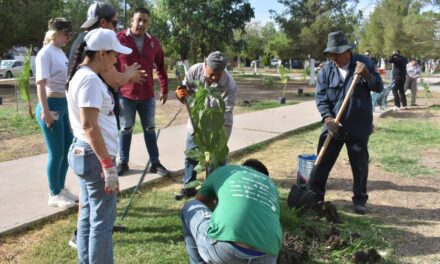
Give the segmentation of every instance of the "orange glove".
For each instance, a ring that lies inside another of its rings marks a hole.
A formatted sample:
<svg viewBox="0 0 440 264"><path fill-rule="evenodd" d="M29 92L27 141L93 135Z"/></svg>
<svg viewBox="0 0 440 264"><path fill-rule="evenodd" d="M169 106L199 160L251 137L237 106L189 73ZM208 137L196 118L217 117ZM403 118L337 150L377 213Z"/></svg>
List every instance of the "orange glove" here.
<svg viewBox="0 0 440 264"><path fill-rule="evenodd" d="M188 92L186 86L182 85L179 85L176 90L176 95L179 100L179 101L183 102L184 101L186 96L188 96Z"/></svg>

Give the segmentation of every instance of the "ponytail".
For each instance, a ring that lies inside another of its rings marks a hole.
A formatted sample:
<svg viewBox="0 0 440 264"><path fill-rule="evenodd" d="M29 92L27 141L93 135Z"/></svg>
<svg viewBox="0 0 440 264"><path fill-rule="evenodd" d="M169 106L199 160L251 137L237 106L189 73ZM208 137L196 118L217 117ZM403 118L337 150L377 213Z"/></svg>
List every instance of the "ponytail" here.
<svg viewBox="0 0 440 264"><path fill-rule="evenodd" d="M86 46L86 42L84 40L78 47L75 53L75 57L74 62L72 66L69 70L68 77L65 87L65 90L68 91L70 82L77 70L79 65L83 58L83 56L84 50Z"/></svg>

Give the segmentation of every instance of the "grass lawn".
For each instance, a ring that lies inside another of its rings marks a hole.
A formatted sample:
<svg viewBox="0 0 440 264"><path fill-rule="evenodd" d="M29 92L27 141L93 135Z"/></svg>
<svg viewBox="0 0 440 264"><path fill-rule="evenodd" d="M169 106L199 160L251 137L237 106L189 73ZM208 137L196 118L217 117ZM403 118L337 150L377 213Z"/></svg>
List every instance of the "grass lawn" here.
<svg viewBox="0 0 440 264"><path fill-rule="evenodd" d="M324 219L320 219L311 211L299 218L294 211L287 208L286 199L293 179L292 172L296 165L296 161L285 165L288 169L272 166L271 159L277 159L295 151L296 155L308 149L308 142L315 142L321 130L319 124L309 128L298 131L274 142L256 145L233 157L232 163L240 163L247 158L254 157L266 161L273 178L279 187L281 198L281 220L284 231L299 238L303 249L305 263L351 263L353 254L358 251L374 248L382 255L382 263L399 263L399 257L394 253L397 227L373 215L358 216L349 211L339 210L342 224L331 224ZM181 186L177 183L166 181L143 187L123 223L129 229L125 232L114 233L114 253L117 263L188 263L181 232L179 213L184 202L174 200L173 193ZM437 123L415 119L398 120L392 119L383 119L378 123L370 142L370 155L373 163L382 166L388 170L405 175L431 175L432 171L422 166L417 156L427 149L440 147L440 127ZM71 212L54 220L33 227L28 231L0 238L0 245L9 245L15 252L13 260L19 263L76 263L76 251L68 247L67 243L76 223L76 213L74 209ZM129 194L125 193L120 195L118 206L120 214L128 202ZM328 243L330 235L338 233L339 243ZM345 151L343 151L340 158L347 159ZM396 165L406 163L404 169Z"/></svg>

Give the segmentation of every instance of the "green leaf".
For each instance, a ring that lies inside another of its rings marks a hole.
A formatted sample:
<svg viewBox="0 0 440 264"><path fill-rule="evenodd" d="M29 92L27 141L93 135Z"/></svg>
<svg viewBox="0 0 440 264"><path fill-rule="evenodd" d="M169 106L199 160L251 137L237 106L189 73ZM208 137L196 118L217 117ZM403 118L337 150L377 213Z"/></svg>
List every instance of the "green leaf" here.
<svg viewBox="0 0 440 264"><path fill-rule="evenodd" d="M205 170L205 166L203 165L201 165L203 164L199 162L194 169L195 171L199 172L203 172Z"/></svg>
<svg viewBox="0 0 440 264"><path fill-rule="evenodd" d="M205 86L199 82L194 82L197 88L197 90L190 99L191 117L194 124L194 140L198 147L198 153L187 153L187 155L191 155L199 161L200 166L200 170L208 167L214 162L215 168L218 167L219 162L224 162L228 154L226 130L224 126L225 118L224 116L226 107L223 99L218 89L214 87L205 88Z"/></svg>
<svg viewBox="0 0 440 264"><path fill-rule="evenodd" d="M185 150L185 153L186 157L194 159L198 159L198 158L201 154L200 150L197 148L195 149L189 149Z"/></svg>

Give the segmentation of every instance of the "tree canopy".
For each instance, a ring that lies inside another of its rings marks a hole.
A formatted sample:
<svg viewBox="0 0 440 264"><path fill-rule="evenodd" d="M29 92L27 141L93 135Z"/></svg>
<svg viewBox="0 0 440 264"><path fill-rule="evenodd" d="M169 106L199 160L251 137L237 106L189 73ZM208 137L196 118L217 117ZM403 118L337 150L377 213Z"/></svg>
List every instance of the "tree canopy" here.
<svg viewBox="0 0 440 264"><path fill-rule="evenodd" d="M167 23L170 35L168 40L168 51L177 53L181 59L187 59L191 58L195 62L206 56L209 52L220 49L232 42L235 29L239 31L244 30L245 25L254 15L253 9L247 0L211 0L207 1L191 0L183 0L179 1L169 0L157 0L158 5L157 9L160 10L160 18Z"/></svg>
<svg viewBox="0 0 440 264"><path fill-rule="evenodd" d="M305 59L311 57L322 59L329 32L340 30L345 32L350 42L358 44L359 51L370 50L374 56L388 56L393 50L398 49L407 56L416 56L420 58L440 58L440 15L438 11L440 0L378 0L372 13L367 19L363 19L362 10L357 10L358 0L278 0L284 7L283 12L270 11L275 23L270 22L264 25L257 22L250 22L254 15L254 10L248 0L115 0L106 0L117 9L121 27L129 27L133 10L138 7L147 7L151 13L149 31L160 39L166 55L174 60L187 59L197 63L211 51L222 50L231 58L254 60L266 57L283 59ZM0 0L0 56L15 46L41 46L49 18L63 16L72 21L75 32L81 32L80 26L86 19L88 6L95 0Z"/></svg>
<svg viewBox="0 0 440 264"><path fill-rule="evenodd" d="M348 38L354 40L354 32L357 24L358 24L362 14L360 12L356 12L355 8L358 0L278 0L278 2L284 5L286 9L281 14L271 10L272 15L290 41L290 50L285 52L289 54L291 58L306 58L309 56L316 58L322 58L326 43L328 33L334 31L341 30L345 32Z"/></svg>
<svg viewBox="0 0 440 264"><path fill-rule="evenodd" d="M440 58L439 47L440 15L432 11L422 12L422 8L427 4L432 4L431 1L403 0L384 0L378 4L369 19L361 30L361 37L359 47L362 50L370 50L375 56L384 56L391 55L392 51L399 50L406 56L416 56L422 58Z"/></svg>

